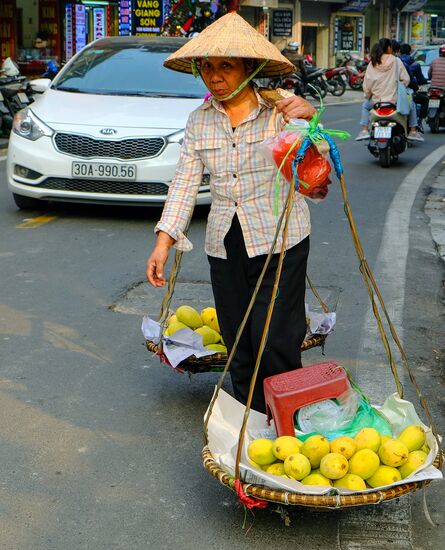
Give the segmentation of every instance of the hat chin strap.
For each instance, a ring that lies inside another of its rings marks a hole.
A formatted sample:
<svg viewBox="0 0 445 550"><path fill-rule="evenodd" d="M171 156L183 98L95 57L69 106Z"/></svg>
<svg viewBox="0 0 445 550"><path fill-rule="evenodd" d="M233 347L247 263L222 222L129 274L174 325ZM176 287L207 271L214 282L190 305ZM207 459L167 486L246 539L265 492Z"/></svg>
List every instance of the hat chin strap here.
<svg viewBox="0 0 445 550"><path fill-rule="evenodd" d="M247 85L264 67L264 66L270 61L266 59L248 76L246 80L241 83L237 88L237 89L227 96L223 98L218 98L218 101L226 101L231 99L234 97L247 86ZM194 57L191 61L192 73L195 77L201 76L197 67L196 60Z"/></svg>

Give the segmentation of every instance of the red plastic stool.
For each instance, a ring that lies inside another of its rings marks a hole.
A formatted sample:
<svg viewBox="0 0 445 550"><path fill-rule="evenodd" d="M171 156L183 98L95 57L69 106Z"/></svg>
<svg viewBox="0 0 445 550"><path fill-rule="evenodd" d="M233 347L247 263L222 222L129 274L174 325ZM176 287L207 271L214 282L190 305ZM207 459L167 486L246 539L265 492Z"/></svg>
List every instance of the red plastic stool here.
<svg viewBox="0 0 445 550"><path fill-rule="evenodd" d="M268 425L273 417L277 436L290 435L295 435L294 420L295 411L303 407L322 400L335 399L350 387L346 371L335 362L324 362L317 364L272 376L265 379L263 383Z"/></svg>

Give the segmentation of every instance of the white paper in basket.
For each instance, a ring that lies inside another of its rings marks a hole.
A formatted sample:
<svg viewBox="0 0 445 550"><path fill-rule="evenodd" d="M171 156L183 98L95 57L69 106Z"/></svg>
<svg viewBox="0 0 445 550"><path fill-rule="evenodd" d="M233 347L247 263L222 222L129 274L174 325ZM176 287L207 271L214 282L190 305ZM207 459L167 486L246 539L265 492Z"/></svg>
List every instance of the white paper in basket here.
<svg viewBox="0 0 445 550"><path fill-rule="evenodd" d="M245 407L224 391L220 390L208 424L209 447L215 460L224 469L233 475L235 470L235 462L239 435L244 415ZM290 492L310 494L324 494L331 493L350 494L359 491L353 491L346 489L337 489L332 487L306 486L297 481L267 473L250 466L246 451L251 440L262 436L273 440L276 436L274 429L267 426L266 415L250 410L245 440L240 463L241 476L246 482L278 489L283 489ZM380 409L391 422L394 434L398 434L402 429L411 424L421 424L426 431L427 443L431 450L425 464L413 474L399 482L392 484L397 485L412 481L418 481L430 479L442 479L442 473L436 468L432 464L438 451L437 443L430 429L421 422L412 404L393 394L387 398L384 404ZM360 492L372 492L376 489L368 489Z"/></svg>

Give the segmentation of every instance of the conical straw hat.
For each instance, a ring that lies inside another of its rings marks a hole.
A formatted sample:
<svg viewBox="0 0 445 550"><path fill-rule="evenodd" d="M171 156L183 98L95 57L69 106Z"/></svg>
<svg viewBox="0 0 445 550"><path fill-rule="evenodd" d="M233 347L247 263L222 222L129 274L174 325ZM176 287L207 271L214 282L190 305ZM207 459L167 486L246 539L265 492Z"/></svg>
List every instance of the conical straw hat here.
<svg viewBox="0 0 445 550"><path fill-rule="evenodd" d="M281 54L279 50L240 16L235 12L231 12L218 19L202 31L197 37L192 39L178 50L169 56L164 63L165 67L181 72L192 73L191 60L195 58L212 57L236 57L256 59L260 61L269 60L265 67L255 76L260 77L270 77L288 74L295 71L294 65L285 57Z"/></svg>

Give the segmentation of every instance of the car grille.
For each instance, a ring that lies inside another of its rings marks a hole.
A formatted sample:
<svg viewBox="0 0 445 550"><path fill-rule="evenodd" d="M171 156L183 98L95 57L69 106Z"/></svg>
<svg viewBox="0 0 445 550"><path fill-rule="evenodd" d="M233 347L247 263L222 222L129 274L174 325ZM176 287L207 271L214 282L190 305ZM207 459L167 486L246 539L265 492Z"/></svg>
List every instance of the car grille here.
<svg viewBox="0 0 445 550"><path fill-rule="evenodd" d="M82 158L98 158L103 157L121 159L125 160L132 159L148 158L156 156L163 150L166 144L166 140L162 137L146 138L134 138L117 141L107 140L100 140L85 136L73 134L60 133L56 133L55 137L55 141L58 151Z"/></svg>
<svg viewBox="0 0 445 550"><path fill-rule="evenodd" d="M47 189L72 191L76 192L99 193L137 195L167 195L169 186L163 183L151 182L115 181L65 178L56 178L52 177L45 180L38 185L33 186Z"/></svg>

